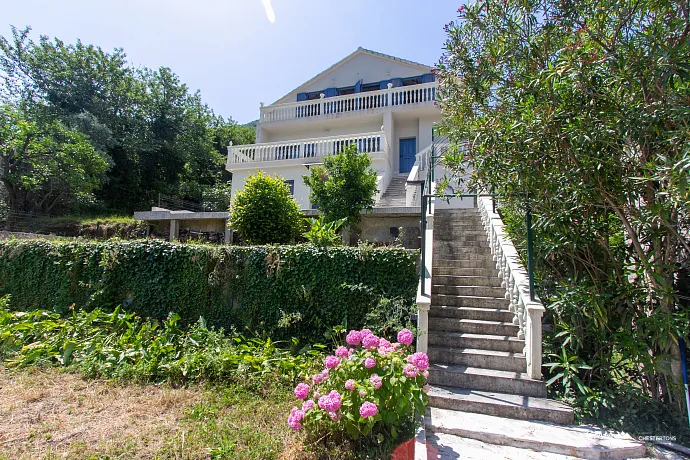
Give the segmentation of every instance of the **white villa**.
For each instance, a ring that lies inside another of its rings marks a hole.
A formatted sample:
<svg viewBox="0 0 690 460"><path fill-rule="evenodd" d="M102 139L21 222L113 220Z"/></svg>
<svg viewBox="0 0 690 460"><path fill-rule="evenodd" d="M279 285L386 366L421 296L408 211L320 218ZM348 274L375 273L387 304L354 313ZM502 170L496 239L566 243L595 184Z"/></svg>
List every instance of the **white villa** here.
<svg viewBox="0 0 690 460"><path fill-rule="evenodd" d="M361 152L369 153L378 176L377 206L372 215L391 217L415 216L417 228L419 219L418 186L406 185L406 180L417 180L432 143L432 126L442 118L435 101L438 86L430 66L360 48L270 105L261 104L259 121L256 130L256 144L228 146L227 169L233 173L232 194L244 186L246 178L260 170L283 177L289 185L298 204L308 215L313 207L309 200L309 190L302 179L311 166L321 164L324 157L338 151L342 146L355 142ZM413 222L406 223L380 219L362 230L373 240L386 240L395 227L406 227Z"/></svg>

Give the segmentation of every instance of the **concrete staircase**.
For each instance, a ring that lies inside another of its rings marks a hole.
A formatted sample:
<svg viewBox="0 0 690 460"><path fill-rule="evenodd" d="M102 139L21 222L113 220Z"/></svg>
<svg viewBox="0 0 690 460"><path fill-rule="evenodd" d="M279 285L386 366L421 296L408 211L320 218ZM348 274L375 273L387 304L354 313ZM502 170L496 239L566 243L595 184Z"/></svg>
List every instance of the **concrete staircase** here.
<svg viewBox="0 0 690 460"><path fill-rule="evenodd" d="M548 455L588 458L623 458L642 457L646 451L643 445L625 437L620 438L589 428L565 426L574 423L573 410L566 405L546 398L547 393L544 381L530 378L526 372L525 342L517 337L519 328L513 322L514 317L491 252L479 211L475 209L437 210L434 216L432 286L431 307L428 320L428 354L430 358L429 393L429 408L425 421L426 430L430 433L429 458L490 458L494 449L513 449L519 454L510 454L508 458L554 458ZM470 455L471 445L485 443L483 457ZM443 449L449 449L448 454L440 454Z"/></svg>
<svg viewBox="0 0 690 460"><path fill-rule="evenodd" d="M378 203L377 202L376 207L406 207L406 187L407 174L404 175L399 175L393 176L389 184Z"/></svg>

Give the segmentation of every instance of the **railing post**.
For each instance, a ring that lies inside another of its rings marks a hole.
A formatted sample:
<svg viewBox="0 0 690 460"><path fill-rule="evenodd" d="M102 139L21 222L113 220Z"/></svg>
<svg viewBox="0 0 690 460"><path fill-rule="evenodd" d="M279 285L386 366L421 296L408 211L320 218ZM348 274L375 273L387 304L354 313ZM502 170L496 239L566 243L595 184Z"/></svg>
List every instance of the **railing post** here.
<svg viewBox="0 0 690 460"><path fill-rule="evenodd" d="M425 258L426 221L427 203L427 197L424 193L424 187L422 187L422 197L420 209L421 227L421 264L420 268L421 292L422 296L426 295L425 288L426 271Z"/></svg>
<svg viewBox="0 0 690 460"><path fill-rule="evenodd" d="M527 248L528 270L529 288L530 300L534 301L535 297L534 276L533 246L532 223L532 214L530 204L527 205L526 216L527 238Z"/></svg>

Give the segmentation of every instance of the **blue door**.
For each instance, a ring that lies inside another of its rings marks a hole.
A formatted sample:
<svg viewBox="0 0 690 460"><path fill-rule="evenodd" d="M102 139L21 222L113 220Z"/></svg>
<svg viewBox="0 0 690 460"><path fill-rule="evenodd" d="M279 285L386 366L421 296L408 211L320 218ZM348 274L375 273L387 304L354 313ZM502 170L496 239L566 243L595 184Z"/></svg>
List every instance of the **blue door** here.
<svg viewBox="0 0 690 460"><path fill-rule="evenodd" d="M400 144L399 149L400 155L400 159L399 163L400 167L399 173L405 173L410 172L415 161L416 151L416 138L410 138L406 139L400 139Z"/></svg>

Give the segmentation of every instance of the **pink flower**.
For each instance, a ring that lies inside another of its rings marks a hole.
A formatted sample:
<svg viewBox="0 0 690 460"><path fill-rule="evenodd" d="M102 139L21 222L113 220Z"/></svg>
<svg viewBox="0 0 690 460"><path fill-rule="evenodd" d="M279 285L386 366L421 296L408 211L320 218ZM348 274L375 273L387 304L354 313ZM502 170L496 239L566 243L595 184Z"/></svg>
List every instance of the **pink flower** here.
<svg viewBox="0 0 690 460"><path fill-rule="evenodd" d="M359 394L362 398L366 396L367 393L365 392L367 391L361 390Z"/></svg>
<svg viewBox="0 0 690 460"><path fill-rule="evenodd" d="M428 370L424 370L423 372L422 370L422 376L426 379L428 379L429 375L429 371Z"/></svg>
<svg viewBox="0 0 690 460"><path fill-rule="evenodd" d="M361 335L362 339L366 336L368 335L372 335L372 334L371 330L367 329L362 329L361 331Z"/></svg>
<svg viewBox="0 0 690 460"><path fill-rule="evenodd" d="M325 378L324 377L321 373L313 375L313 380L316 385L317 384L321 383Z"/></svg>
<svg viewBox="0 0 690 460"><path fill-rule="evenodd" d="M330 418L334 421L337 422L341 419L342 415L342 413L340 412L332 412L334 411L330 412L329 413Z"/></svg>
<svg viewBox="0 0 690 460"><path fill-rule="evenodd" d="M376 374L372 374L370 377L370 381L375 389L379 389L382 385L382 379Z"/></svg>
<svg viewBox="0 0 690 460"><path fill-rule="evenodd" d="M294 394L298 399L302 400L306 399L310 390L310 386L304 383L299 383L294 390Z"/></svg>
<svg viewBox="0 0 690 460"><path fill-rule="evenodd" d="M325 395L319 398L318 405L321 409L325 410L328 412L335 412L339 410L341 406L341 396L336 390L332 390L328 395Z"/></svg>
<svg viewBox="0 0 690 460"><path fill-rule="evenodd" d="M347 344L353 346L357 346L361 343L362 337L362 336L361 332L353 330L351 330L348 334L346 338L346 340Z"/></svg>
<svg viewBox="0 0 690 460"><path fill-rule="evenodd" d="M288 423L289 427L296 431L302 428L301 422L304 418L305 414L303 410L299 410L297 407L293 407L290 415L288 418Z"/></svg>
<svg viewBox="0 0 690 460"><path fill-rule="evenodd" d="M373 403L366 401L368 402L364 402L360 408L359 412L362 417L365 418L371 417L375 416L378 412L378 410L377 406Z"/></svg>
<svg viewBox="0 0 690 460"><path fill-rule="evenodd" d="M397 338L399 343L406 345L411 345L413 341L413 333L406 328L398 332Z"/></svg>
<svg viewBox="0 0 690 460"><path fill-rule="evenodd" d="M349 356L349 353L347 348L343 346L340 346L335 352L335 356L343 358Z"/></svg>
<svg viewBox="0 0 690 460"><path fill-rule="evenodd" d="M383 347L387 348L392 346L392 344L390 342L383 338L381 338L379 342L379 347Z"/></svg>
<svg viewBox="0 0 690 460"><path fill-rule="evenodd" d="M408 377L415 378L418 374L418 369L412 364L407 364L404 368L403 370L403 374Z"/></svg>
<svg viewBox="0 0 690 460"><path fill-rule="evenodd" d="M351 356L354 352L355 350L353 348L349 348L348 351L348 356Z"/></svg>
<svg viewBox="0 0 690 460"><path fill-rule="evenodd" d="M308 410L312 409L315 405L315 404L314 400L310 399L305 401L304 400L302 407L302 411L306 413Z"/></svg>
<svg viewBox="0 0 690 460"><path fill-rule="evenodd" d="M369 357L364 360L364 366L369 369L370 369L376 366L376 359L371 357Z"/></svg>
<svg viewBox="0 0 690 460"><path fill-rule="evenodd" d="M369 335L364 336L362 340L362 345L366 348L371 350L377 348L379 344L379 338L373 334L369 334Z"/></svg>
<svg viewBox="0 0 690 460"><path fill-rule="evenodd" d="M338 357L334 356L330 355L332 356L327 356L324 361L324 365L325 365L327 369L332 369L336 367L340 362L340 360Z"/></svg>
<svg viewBox="0 0 690 460"><path fill-rule="evenodd" d="M352 379L350 379L346 381L345 385L345 389L350 390L354 390L356 386L356 382Z"/></svg>
<svg viewBox="0 0 690 460"><path fill-rule="evenodd" d="M416 366L420 370L424 370L428 369L429 365L429 359L426 354L421 352L417 352L407 357L407 362Z"/></svg>

